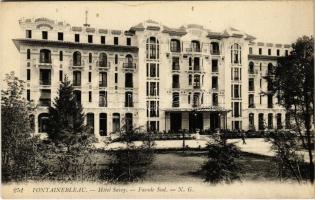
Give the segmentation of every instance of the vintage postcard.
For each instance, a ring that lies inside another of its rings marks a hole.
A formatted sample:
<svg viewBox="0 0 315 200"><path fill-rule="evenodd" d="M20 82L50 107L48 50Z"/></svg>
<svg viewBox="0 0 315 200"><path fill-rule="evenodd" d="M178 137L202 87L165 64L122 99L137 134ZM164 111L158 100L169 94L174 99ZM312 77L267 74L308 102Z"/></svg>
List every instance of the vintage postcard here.
<svg viewBox="0 0 315 200"><path fill-rule="evenodd" d="M313 1L136 1L89 2L0 2L1 135L1 178L3 199L28 198L32 199L61 198L68 199L163 198L315 198L314 179L314 23Z"/></svg>

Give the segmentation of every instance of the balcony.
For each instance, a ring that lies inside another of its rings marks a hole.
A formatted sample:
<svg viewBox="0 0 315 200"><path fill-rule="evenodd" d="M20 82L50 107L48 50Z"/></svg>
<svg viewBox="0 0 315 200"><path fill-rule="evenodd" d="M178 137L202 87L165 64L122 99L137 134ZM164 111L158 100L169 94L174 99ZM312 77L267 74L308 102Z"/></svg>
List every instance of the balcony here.
<svg viewBox="0 0 315 200"><path fill-rule="evenodd" d="M180 84L176 82L174 83L172 83L172 88L175 89L179 89L180 88Z"/></svg>
<svg viewBox="0 0 315 200"><path fill-rule="evenodd" d="M201 49L199 48L186 48L186 52L189 53L201 53Z"/></svg>
<svg viewBox="0 0 315 200"><path fill-rule="evenodd" d="M249 103L248 106L248 108L256 108L256 107L254 103Z"/></svg>
<svg viewBox="0 0 315 200"><path fill-rule="evenodd" d="M250 92L254 92L254 86L252 84L250 87L249 85L248 91Z"/></svg>
<svg viewBox="0 0 315 200"><path fill-rule="evenodd" d="M177 64L173 64L172 67L172 71L175 72L179 72L180 68L179 63L175 63Z"/></svg>
<svg viewBox="0 0 315 200"><path fill-rule="evenodd" d="M103 81L99 81L99 86L100 88L103 87L101 88L107 87L107 82Z"/></svg>
<svg viewBox="0 0 315 200"><path fill-rule="evenodd" d="M200 82L196 82L193 84L193 88L196 89L200 89L201 87Z"/></svg>
<svg viewBox="0 0 315 200"><path fill-rule="evenodd" d="M84 61L80 62L82 61L73 62L72 58L69 62L70 69L75 70L82 70L84 65Z"/></svg>
<svg viewBox="0 0 315 200"><path fill-rule="evenodd" d="M51 84L51 79L41 79L43 80L39 80L39 84L42 86L50 86Z"/></svg>
<svg viewBox="0 0 315 200"><path fill-rule="evenodd" d="M51 100L49 99L39 99L38 104L39 106L43 106L48 107L51 105Z"/></svg>
<svg viewBox="0 0 315 200"><path fill-rule="evenodd" d="M107 71L110 67L110 62L102 62L98 61L97 60L96 65L99 71Z"/></svg>
<svg viewBox="0 0 315 200"><path fill-rule="evenodd" d="M218 49L214 49L210 51L211 55L220 55L220 51Z"/></svg>
<svg viewBox="0 0 315 200"><path fill-rule="evenodd" d="M125 70L132 71L136 69L136 63L128 62L127 63L123 63L123 67Z"/></svg>
<svg viewBox="0 0 315 200"><path fill-rule="evenodd" d="M51 69L52 67L52 63L50 59L40 59L38 63L37 64L38 67L41 68Z"/></svg>

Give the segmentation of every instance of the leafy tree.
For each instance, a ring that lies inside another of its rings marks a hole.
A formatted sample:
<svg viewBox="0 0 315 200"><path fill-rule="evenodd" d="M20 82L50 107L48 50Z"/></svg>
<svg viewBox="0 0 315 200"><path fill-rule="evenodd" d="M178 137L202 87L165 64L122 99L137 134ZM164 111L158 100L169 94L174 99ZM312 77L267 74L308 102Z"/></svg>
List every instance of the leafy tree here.
<svg viewBox="0 0 315 200"><path fill-rule="evenodd" d="M55 99L53 105L49 107L49 116L47 132L50 139L57 143L61 143L65 144L68 148L72 145L76 144L82 140L87 138L86 132L84 124L84 116L83 109L81 103L77 101L73 91L73 88L69 80L68 80L66 76L64 82L61 82L60 87L58 91L58 95Z"/></svg>
<svg viewBox="0 0 315 200"><path fill-rule="evenodd" d="M279 100L279 104L286 108L288 114L293 118L292 122L294 122L292 127L298 133L299 139L302 143L302 146L308 151L309 161L309 167L310 179L313 184L314 180L314 166L312 152L314 144L314 133L311 129L313 124L312 121L314 118L314 41L313 37L302 36L304 37L298 38L296 42L292 44L292 50L290 54L278 59L278 66L272 72L272 76L267 77L267 79L271 84L271 89L272 94L276 94Z"/></svg>
<svg viewBox="0 0 315 200"><path fill-rule="evenodd" d="M10 74L6 74L5 80L7 84L6 90L1 90L1 126L2 138L1 142L2 148L2 181L26 179L30 176L35 164L35 153L33 146L36 138L32 138L32 130L30 124L30 115L32 114L33 108L32 103L23 98L24 88L24 82L18 79L12 71Z"/></svg>
<svg viewBox="0 0 315 200"><path fill-rule="evenodd" d="M205 181L212 183L218 183L222 181L229 183L235 180L240 179L239 174L241 169L239 165L234 159L240 157L240 151L234 144L230 143L230 144L226 143L226 139L218 136L213 138L213 142L209 142L206 148L208 151L208 159L202 167L202 170L205 171Z"/></svg>

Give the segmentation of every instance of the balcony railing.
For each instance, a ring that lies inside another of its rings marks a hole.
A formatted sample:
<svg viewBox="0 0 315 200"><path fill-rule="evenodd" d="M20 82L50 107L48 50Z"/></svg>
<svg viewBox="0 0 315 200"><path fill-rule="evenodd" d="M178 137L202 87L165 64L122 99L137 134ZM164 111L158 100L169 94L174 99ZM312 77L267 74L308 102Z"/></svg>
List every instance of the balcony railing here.
<svg viewBox="0 0 315 200"><path fill-rule="evenodd" d="M218 73L218 66L213 66L212 69L212 73Z"/></svg>
<svg viewBox="0 0 315 200"><path fill-rule="evenodd" d="M181 52L181 49L179 48L171 48L170 51L173 52L177 53Z"/></svg>
<svg viewBox="0 0 315 200"><path fill-rule="evenodd" d="M199 48L186 48L186 52L191 53L200 53L201 51L201 49Z"/></svg>
<svg viewBox="0 0 315 200"><path fill-rule="evenodd" d="M172 86L173 89L177 89L180 88L180 84L178 83L173 83Z"/></svg>
<svg viewBox="0 0 315 200"><path fill-rule="evenodd" d="M44 64L51 64L52 62L50 58L41 58L40 60L39 58L39 63Z"/></svg>
<svg viewBox="0 0 315 200"><path fill-rule="evenodd" d="M256 107L254 103L250 103L248 106L248 108L255 108Z"/></svg>
<svg viewBox="0 0 315 200"><path fill-rule="evenodd" d="M128 63L123 63L123 68L128 69L135 69L136 67L136 63L126 62Z"/></svg>
<svg viewBox="0 0 315 200"><path fill-rule="evenodd" d="M249 74L255 74L255 70L250 70L249 68L248 73Z"/></svg>
<svg viewBox="0 0 315 200"><path fill-rule="evenodd" d="M254 86L249 86L248 90L250 91L254 91Z"/></svg>
<svg viewBox="0 0 315 200"><path fill-rule="evenodd" d="M96 65L99 69L106 69L110 68L110 62L102 62L98 61L97 60Z"/></svg>
<svg viewBox="0 0 315 200"><path fill-rule="evenodd" d="M81 86L81 81L73 81L73 86Z"/></svg>
<svg viewBox="0 0 315 200"><path fill-rule="evenodd" d="M201 87L201 86L199 82L195 82L193 85L193 88L196 89L200 89Z"/></svg>
<svg viewBox="0 0 315 200"><path fill-rule="evenodd" d="M220 51L218 50L212 50L209 52L213 55L220 55Z"/></svg>
<svg viewBox="0 0 315 200"><path fill-rule="evenodd" d="M51 79L44 79L39 81L40 83L40 85L51 85Z"/></svg>
<svg viewBox="0 0 315 200"><path fill-rule="evenodd" d="M39 103L38 101L39 106L50 106L51 104L51 100L49 99L39 99Z"/></svg>
<svg viewBox="0 0 315 200"><path fill-rule="evenodd" d="M107 82L103 81L99 81L99 87L107 87Z"/></svg>
<svg viewBox="0 0 315 200"><path fill-rule="evenodd" d="M172 70L180 70L180 68L179 63L175 64L176 65L173 64L172 66Z"/></svg>

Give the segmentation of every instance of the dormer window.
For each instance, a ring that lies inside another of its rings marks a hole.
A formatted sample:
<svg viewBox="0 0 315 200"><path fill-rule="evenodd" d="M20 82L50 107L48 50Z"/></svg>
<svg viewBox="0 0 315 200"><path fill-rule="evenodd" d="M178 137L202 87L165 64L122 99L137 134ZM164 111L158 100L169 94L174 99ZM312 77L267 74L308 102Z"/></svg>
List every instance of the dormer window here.
<svg viewBox="0 0 315 200"><path fill-rule="evenodd" d="M88 35L88 43L93 43L93 35Z"/></svg>
<svg viewBox="0 0 315 200"><path fill-rule="evenodd" d="M42 31L42 39L48 39L48 32L46 31Z"/></svg>
<svg viewBox="0 0 315 200"><path fill-rule="evenodd" d="M79 34L75 34L75 42L80 42L80 35Z"/></svg>
<svg viewBox="0 0 315 200"><path fill-rule="evenodd" d="M131 38L127 38L126 41L127 46L131 46Z"/></svg>
<svg viewBox="0 0 315 200"><path fill-rule="evenodd" d="M192 52L200 52L200 42L195 40L194 39L191 43L191 48Z"/></svg>
<svg viewBox="0 0 315 200"><path fill-rule="evenodd" d="M179 40L175 39L171 39L170 47L170 51L173 52L180 52L181 51L180 42Z"/></svg>

